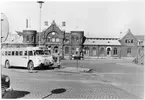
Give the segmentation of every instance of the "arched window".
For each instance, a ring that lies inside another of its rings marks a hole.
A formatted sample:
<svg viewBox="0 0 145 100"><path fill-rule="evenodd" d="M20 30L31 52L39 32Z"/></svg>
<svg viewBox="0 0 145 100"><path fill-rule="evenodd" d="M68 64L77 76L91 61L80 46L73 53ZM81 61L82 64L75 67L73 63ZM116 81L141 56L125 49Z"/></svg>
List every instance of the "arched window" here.
<svg viewBox="0 0 145 100"><path fill-rule="evenodd" d="M65 37L65 43L69 43L69 37L67 37L69 36Z"/></svg>
<svg viewBox="0 0 145 100"><path fill-rule="evenodd" d="M117 48L114 48L113 53L115 55L117 55Z"/></svg>
<svg viewBox="0 0 145 100"><path fill-rule="evenodd" d="M53 53L58 53L58 46L55 46L53 49Z"/></svg>
<svg viewBox="0 0 145 100"><path fill-rule="evenodd" d="M131 48L127 48L127 54L131 53Z"/></svg>
<svg viewBox="0 0 145 100"><path fill-rule="evenodd" d="M51 41L50 37L47 37L47 42L50 42Z"/></svg>
<svg viewBox="0 0 145 100"><path fill-rule="evenodd" d="M69 47L65 47L65 54L69 54Z"/></svg>
<svg viewBox="0 0 145 100"><path fill-rule="evenodd" d="M77 35L75 38L77 42L79 41L79 37Z"/></svg>
<svg viewBox="0 0 145 100"><path fill-rule="evenodd" d="M74 40L74 36L72 36L71 39Z"/></svg>
<svg viewBox="0 0 145 100"><path fill-rule="evenodd" d="M99 52L100 54L104 54L105 53L105 49L102 47L101 47Z"/></svg>
<svg viewBox="0 0 145 100"><path fill-rule="evenodd" d="M89 47L85 47L84 49L84 53L85 55L89 55L89 50L90 52Z"/></svg>
<svg viewBox="0 0 145 100"><path fill-rule="evenodd" d="M96 48L94 46L92 49L93 56L97 55L96 54Z"/></svg>

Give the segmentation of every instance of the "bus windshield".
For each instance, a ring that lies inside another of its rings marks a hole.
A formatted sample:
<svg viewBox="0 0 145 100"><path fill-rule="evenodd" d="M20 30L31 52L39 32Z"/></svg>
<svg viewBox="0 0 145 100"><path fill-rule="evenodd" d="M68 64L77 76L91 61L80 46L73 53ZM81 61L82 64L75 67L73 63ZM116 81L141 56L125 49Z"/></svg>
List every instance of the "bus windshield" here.
<svg viewBox="0 0 145 100"><path fill-rule="evenodd" d="M36 50L35 53L35 55L44 55L44 51L42 50Z"/></svg>
<svg viewBox="0 0 145 100"><path fill-rule="evenodd" d="M48 50L37 50L33 52L35 53L33 54L38 55L49 55L50 54Z"/></svg>
<svg viewBox="0 0 145 100"><path fill-rule="evenodd" d="M50 54L49 50L44 50L44 54L46 55L50 55Z"/></svg>

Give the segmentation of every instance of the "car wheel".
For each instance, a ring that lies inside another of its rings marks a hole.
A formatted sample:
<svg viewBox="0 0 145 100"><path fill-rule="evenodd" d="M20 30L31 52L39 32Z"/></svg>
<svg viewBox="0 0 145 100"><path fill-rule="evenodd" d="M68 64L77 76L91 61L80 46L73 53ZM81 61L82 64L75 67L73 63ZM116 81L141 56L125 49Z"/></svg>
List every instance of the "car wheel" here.
<svg viewBox="0 0 145 100"><path fill-rule="evenodd" d="M29 61L28 65L27 69L28 67L28 70L33 70L34 68L34 66L33 61Z"/></svg>
<svg viewBox="0 0 145 100"><path fill-rule="evenodd" d="M10 67L10 63L9 60L6 60L5 64L5 68L9 68Z"/></svg>

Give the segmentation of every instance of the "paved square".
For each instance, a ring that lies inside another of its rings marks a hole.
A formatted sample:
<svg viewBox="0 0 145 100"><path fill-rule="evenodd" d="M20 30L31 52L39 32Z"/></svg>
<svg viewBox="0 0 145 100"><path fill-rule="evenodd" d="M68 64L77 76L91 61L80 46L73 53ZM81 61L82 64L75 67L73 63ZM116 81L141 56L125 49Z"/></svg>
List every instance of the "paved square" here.
<svg viewBox="0 0 145 100"><path fill-rule="evenodd" d="M4 98L26 98L24 99L34 98L38 99L45 98L57 98L62 99L60 98L75 99L140 99L144 97L144 91L143 93L144 85L144 78L143 74L144 74L143 66L139 66L131 63L130 61L118 60L115 61L111 60L87 60L79 61L79 67L93 69L93 73L81 72L71 72L72 69L76 69L76 61L74 60L66 60L61 63L64 68L60 69L48 70L49 69L43 70L38 70L38 72L34 73L28 73L27 69L22 69L12 68L8 69L2 68L2 72L5 74L10 76L11 82L11 86L13 87L14 91L5 95ZM65 91L61 93L52 93L53 90L58 90L61 89ZM69 66L71 70L69 71L68 68ZM67 70L65 70L66 66Z"/></svg>

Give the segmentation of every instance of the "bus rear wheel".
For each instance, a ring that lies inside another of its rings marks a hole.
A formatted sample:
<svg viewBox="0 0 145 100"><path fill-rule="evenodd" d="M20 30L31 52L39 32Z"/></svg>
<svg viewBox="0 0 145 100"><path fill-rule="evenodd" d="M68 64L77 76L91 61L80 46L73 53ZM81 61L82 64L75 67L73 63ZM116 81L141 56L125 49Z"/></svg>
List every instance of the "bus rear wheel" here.
<svg viewBox="0 0 145 100"><path fill-rule="evenodd" d="M9 60L6 60L5 63L5 68L10 68L10 64Z"/></svg>
<svg viewBox="0 0 145 100"><path fill-rule="evenodd" d="M28 64L27 68L29 69L27 70L33 70L34 68L34 66L33 61L29 61Z"/></svg>

